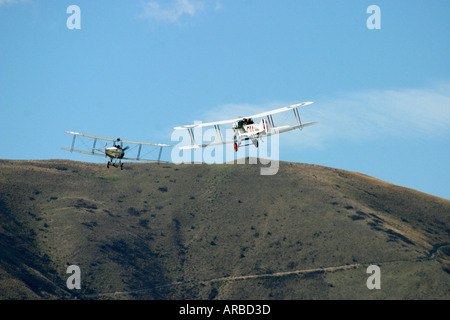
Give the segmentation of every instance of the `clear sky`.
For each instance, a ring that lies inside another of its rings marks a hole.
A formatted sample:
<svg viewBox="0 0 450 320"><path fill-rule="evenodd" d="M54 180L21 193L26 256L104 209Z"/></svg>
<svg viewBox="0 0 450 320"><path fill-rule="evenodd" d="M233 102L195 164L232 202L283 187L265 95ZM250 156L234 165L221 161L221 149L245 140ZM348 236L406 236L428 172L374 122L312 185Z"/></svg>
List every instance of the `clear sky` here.
<svg viewBox="0 0 450 320"><path fill-rule="evenodd" d="M201 121L223 120L306 101L315 103L299 111L304 121L319 121L318 125L280 135L279 160L310 163L360 172L392 183L450 199L450 0L385 0L308 1L304 0L88 0L0 0L0 130L1 138L0 159L68 159L97 162L105 159L62 151L59 147L70 147L71 137L63 132L69 130L114 138L177 145L178 141L171 141L173 127ZM66 22L76 22L66 10L71 4L80 7L80 29L69 29ZM368 29L367 19L379 23L381 29ZM163 160L171 161L171 150L163 150ZM367 10L370 5L379 6L379 15ZM277 119L279 126L287 119Z"/></svg>

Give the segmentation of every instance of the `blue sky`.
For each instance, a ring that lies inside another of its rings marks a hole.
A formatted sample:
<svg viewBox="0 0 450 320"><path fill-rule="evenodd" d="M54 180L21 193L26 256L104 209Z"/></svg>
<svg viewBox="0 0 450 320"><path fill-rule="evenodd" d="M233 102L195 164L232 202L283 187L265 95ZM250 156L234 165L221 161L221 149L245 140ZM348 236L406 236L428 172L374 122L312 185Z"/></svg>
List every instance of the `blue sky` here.
<svg viewBox="0 0 450 320"><path fill-rule="evenodd" d="M318 125L280 135L279 160L310 163L359 172L396 184L450 199L450 39L450 2L443 0L428 1L408 0L386 1L377 0L315 1L289 0L192 0L86 1L0 0L0 132L2 137L0 159L68 159L97 162L104 160L62 151L59 147L70 147L71 137L62 132L69 130L115 138L177 145L178 141L171 141L174 126L232 118L304 101L315 101L300 111L304 121L319 121ZM65 11L72 3L80 7L81 29L68 30L66 22L70 15ZM365 22L372 14L365 12L371 4L380 7L381 29L368 30ZM171 151L164 150L162 159L171 161Z"/></svg>

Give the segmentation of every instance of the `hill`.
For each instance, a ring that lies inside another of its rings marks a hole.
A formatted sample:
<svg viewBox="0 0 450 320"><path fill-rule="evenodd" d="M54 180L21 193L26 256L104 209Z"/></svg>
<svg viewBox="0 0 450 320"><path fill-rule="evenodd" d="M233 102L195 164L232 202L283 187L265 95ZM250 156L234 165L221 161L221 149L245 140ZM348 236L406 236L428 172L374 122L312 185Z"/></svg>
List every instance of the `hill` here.
<svg viewBox="0 0 450 320"><path fill-rule="evenodd" d="M0 299L341 299L450 299L450 201L387 183L363 174L308 164L281 162L277 175L261 176L259 165L157 164L141 164L127 163L123 171L105 165L61 160L35 161L0 160ZM366 285L368 265L378 265L381 271L381 289L369 290ZM68 265L78 265L81 271L81 289L67 289Z"/></svg>

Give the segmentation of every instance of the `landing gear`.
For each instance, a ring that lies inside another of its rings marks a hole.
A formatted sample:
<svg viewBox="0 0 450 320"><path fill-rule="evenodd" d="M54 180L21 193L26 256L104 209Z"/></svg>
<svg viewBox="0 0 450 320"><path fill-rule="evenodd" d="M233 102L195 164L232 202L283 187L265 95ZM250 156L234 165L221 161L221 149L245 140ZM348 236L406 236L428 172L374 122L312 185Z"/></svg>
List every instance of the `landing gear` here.
<svg viewBox="0 0 450 320"><path fill-rule="evenodd" d="M122 171L124 167L124 164L120 162L119 163L112 161L108 161L107 164L107 168L108 168L112 165L114 167L119 168L119 166Z"/></svg>
<svg viewBox="0 0 450 320"><path fill-rule="evenodd" d="M238 140L236 134L233 139L234 139L234 149L237 153L240 143L240 138L238 142Z"/></svg>

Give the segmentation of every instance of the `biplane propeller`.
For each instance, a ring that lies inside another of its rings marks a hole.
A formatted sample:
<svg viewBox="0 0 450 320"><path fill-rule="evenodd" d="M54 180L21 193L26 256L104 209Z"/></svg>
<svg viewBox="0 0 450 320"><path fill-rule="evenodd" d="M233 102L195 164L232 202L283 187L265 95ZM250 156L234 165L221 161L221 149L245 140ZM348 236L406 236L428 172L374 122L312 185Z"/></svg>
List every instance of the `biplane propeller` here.
<svg viewBox="0 0 450 320"><path fill-rule="evenodd" d="M106 157L110 158L107 163L108 169L110 166L119 167L123 170L123 166L122 160L149 162L160 162L163 147L171 147L171 145L144 142L124 141L119 138L115 139L101 137L70 131L65 131L65 133L73 135L72 145L71 148L61 148L61 149L72 152L77 152L85 154ZM158 159L156 160L141 158L142 146L151 146L160 147ZM83 150L75 149L76 137L85 137L93 140L92 146L88 146L84 143L87 150ZM125 157L125 151L131 148L128 145L124 147L124 144L133 144L138 146L137 156L133 158ZM113 146L109 147L107 141L104 148L97 148L96 145L98 140L109 141L113 141Z"/></svg>
<svg viewBox="0 0 450 320"><path fill-rule="evenodd" d="M312 104L314 102L304 102L285 107L284 107L246 117L242 117L234 119L228 120L197 124L180 126L174 128L175 130L186 129L189 133L191 141L191 145L179 147L183 149L202 148L208 146L210 146L233 143L236 153L243 142L247 141L251 141L256 148L258 147L258 139L262 141L262 138L276 134L282 133L312 125L318 122L312 122L302 123L298 109L298 108ZM216 142L201 144L195 143L194 128L203 127L207 126L214 126L218 138ZM275 126L272 115L283 112L292 110L297 124L293 125ZM234 133L233 140L225 141L219 125L228 124L232 122L232 129ZM256 118L263 118L257 123L252 119ZM249 143L243 146L251 144Z"/></svg>

